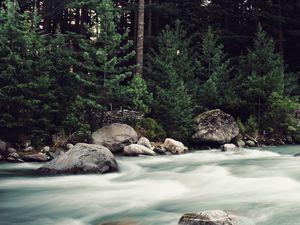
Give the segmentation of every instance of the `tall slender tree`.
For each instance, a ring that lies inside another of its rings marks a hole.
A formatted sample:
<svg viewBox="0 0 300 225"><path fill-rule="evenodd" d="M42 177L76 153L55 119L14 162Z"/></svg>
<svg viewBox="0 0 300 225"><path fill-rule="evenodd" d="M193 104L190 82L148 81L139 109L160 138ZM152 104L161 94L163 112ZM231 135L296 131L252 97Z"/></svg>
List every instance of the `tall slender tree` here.
<svg viewBox="0 0 300 225"><path fill-rule="evenodd" d="M142 76L143 74L143 70L144 52L144 26L145 8L145 1L143 0L139 0L138 9L138 28L137 47L137 69L136 71L138 75Z"/></svg>

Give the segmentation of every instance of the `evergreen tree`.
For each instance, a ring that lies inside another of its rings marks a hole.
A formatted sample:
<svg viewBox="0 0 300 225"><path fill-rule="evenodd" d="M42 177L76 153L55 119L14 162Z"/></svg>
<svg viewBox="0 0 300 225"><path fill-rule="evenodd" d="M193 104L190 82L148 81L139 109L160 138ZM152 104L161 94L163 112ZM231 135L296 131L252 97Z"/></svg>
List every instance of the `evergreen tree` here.
<svg viewBox="0 0 300 225"><path fill-rule="evenodd" d="M282 61L279 55L275 51L274 41L262 30L260 25L256 35L253 49L248 51L248 54L242 58L240 67L239 88L239 92L242 99L242 104L241 106L243 114L247 116L254 115L257 117L258 125L261 126L261 118L266 109L266 104L268 99L274 91L280 95L284 94L284 75L282 72Z"/></svg>
<svg viewBox="0 0 300 225"><path fill-rule="evenodd" d="M226 111L232 111L236 106L238 102L238 98L236 94L235 95L234 85L230 76L231 70L230 63L225 54L223 50L223 46L220 42L220 40L216 32L210 27L209 27L207 32L203 35L202 42L200 57L199 56L200 69L198 79L199 80L198 101L203 108L201 109L207 109L220 108Z"/></svg>
<svg viewBox="0 0 300 225"><path fill-rule="evenodd" d="M10 133L15 133L15 138L20 134L31 135L36 144L43 141L49 137L49 133L53 130L52 121L57 108L53 100L54 96L51 88L53 80L47 70L50 63L47 57L47 49L46 40L44 36L38 33L37 18L36 13L30 16L26 14L23 15L18 12L18 6L16 1L7 0L0 12L0 80L1 87L0 92L0 105L2 112L0 116L0 127Z"/></svg>
<svg viewBox="0 0 300 225"><path fill-rule="evenodd" d="M192 131L193 119L193 107L192 96L188 88L188 84L192 81L193 72L195 69L189 56L188 47L180 26L179 26L173 31L167 27L158 38L158 48L157 52L152 52L148 57L147 75L149 84L154 93L153 116L163 125L169 136L180 139L187 139Z"/></svg>

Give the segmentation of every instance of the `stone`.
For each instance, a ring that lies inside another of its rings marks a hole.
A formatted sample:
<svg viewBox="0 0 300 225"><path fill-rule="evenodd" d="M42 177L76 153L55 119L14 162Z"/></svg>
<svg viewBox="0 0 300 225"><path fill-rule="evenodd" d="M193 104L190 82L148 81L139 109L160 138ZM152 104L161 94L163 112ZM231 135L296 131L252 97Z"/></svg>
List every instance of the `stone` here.
<svg viewBox="0 0 300 225"><path fill-rule="evenodd" d="M8 154L13 153L17 153L17 150L11 147L10 146L7 150L7 152Z"/></svg>
<svg viewBox="0 0 300 225"><path fill-rule="evenodd" d="M125 146L124 149L124 155L129 156L148 155L152 156L156 154L154 151L142 145L136 144L132 144L128 146Z"/></svg>
<svg viewBox="0 0 300 225"><path fill-rule="evenodd" d="M68 143L66 147L67 147L68 150L74 147L74 145L70 143Z"/></svg>
<svg viewBox="0 0 300 225"><path fill-rule="evenodd" d="M1 140L0 141L0 154L4 155L4 153L5 155L7 150L8 144L7 143Z"/></svg>
<svg viewBox="0 0 300 225"><path fill-rule="evenodd" d="M21 151L25 152L30 152L34 150L35 149L31 146L29 146L27 147Z"/></svg>
<svg viewBox="0 0 300 225"><path fill-rule="evenodd" d="M142 145L150 149L152 148L151 142L146 137L142 137L138 140L137 144Z"/></svg>
<svg viewBox="0 0 300 225"><path fill-rule="evenodd" d="M192 137L193 141L200 144L204 144L206 143L210 144L221 145L226 143L230 143L239 133L239 129L235 120L232 116L226 113L219 109L208 111L197 116L196 121L198 125L196 133Z"/></svg>
<svg viewBox="0 0 300 225"><path fill-rule="evenodd" d="M180 154L184 153L188 151L188 149L183 143L170 138L166 138L164 143L163 146L166 150L167 151L172 153L173 154Z"/></svg>
<svg viewBox="0 0 300 225"><path fill-rule="evenodd" d="M158 154L161 155L166 155L166 149L165 149L162 147L156 146L158 147L154 147L153 151Z"/></svg>
<svg viewBox="0 0 300 225"><path fill-rule="evenodd" d="M44 146L41 152L46 153L50 152L50 147L49 146L45 146L45 148Z"/></svg>
<svg viewBox="0 0 300 225"><path fill-rule="evenodd" d="M46 162L50 160L50 157L47 155L43 153L38 153L36 154L26 154L22 156L22 160L23 160L27 162Z"/></svg>
<svg viewBox="0 0 300 225"><path fill-rule="evenodd" d="M4 158L0 153L0 161L3 161L4 159Z"/></svg>
<svg viewBox="0 0 300 225"><path fill-rule="evenodd" d="M239 149L236 145L232 144L225 144L221 146L221 150L225 152L230 151L238 151Z"/></svg>
<svg viewBox="0 0 300 225"><path fill-rule="evenodd" d="M48 162L38 169L39 172L45 174L101 174L118 171L118 165L113 154L112 154L110 150L105 147L100 145L92 144L78 143L72 148L64 154L59 155L51 161Z"/></svg>
<svg viewBox="0 0 300 225"><path fill-rule="evenodd" d="M113 153L122 152L125 146L127 146L134 143L137 143L138 139L138 136L135 130L130 126L125 124L115 123L110 125L103 127L96 131L92 133L92 137L93 143L98 145L102 145L106 147L112 151Z"/></svg>
<svg viewBox="0 0 300 225"><path fill-rule="evenodd" d="M297 157L300 157L300 153L298 153L293 156Z"/></svg>
<svg viewBox="0 0 300 225"><path fill-rule="evenodd" d="M210 211L205 211L198 213L188 213L183 215L180 219L178 223L180 225L237 225L237 221L234 215L233 215L228 212L223 211L219 210L212 210Z"/></svg>
<svg viewBox="0 0 300 225"><path fill-rule="evenodd" d="M250 147L256 147L256 143L255 142L251 140L247 140L246 143L247 146Z"/></svg>
<svg viewBox="0 0 300 225"><path fill-rule="evenodd" d="M242 140L238 140L237 142L237 146L241 148L244 148L246 145L244 141Z"/></svg>

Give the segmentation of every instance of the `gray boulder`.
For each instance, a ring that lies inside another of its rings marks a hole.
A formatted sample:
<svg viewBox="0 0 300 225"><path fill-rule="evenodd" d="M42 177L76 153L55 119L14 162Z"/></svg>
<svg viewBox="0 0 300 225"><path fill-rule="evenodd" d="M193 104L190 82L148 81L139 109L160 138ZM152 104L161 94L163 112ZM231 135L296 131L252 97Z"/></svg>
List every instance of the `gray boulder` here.
<svg viewBox="0 0 300 225"><path fill-rule="evenodd" d="M236 144L237 144L238 147L243 148L247 145L246 144L243 140L238 140Z"/></svg>
<svg viewBox="0 0 300 225"><path fill-rule="evenodd" d="M138 140L137 144L142 145L150 149L152 148L152 146L149 140L149 139L146 138L146 137L142 137Z"/></svg>
<svg viewBox="0 0 300 225"><path fill-rule="evenodd" d="M31 162L46 162L50 160L50 157L46 154L42 153L38 153L36 154L26 154L22 156L22 158L24 161Z"/></svg>
<svg viewBox="0 0 300 225"><path fill-rule="evenodd" d="M237 145L231 144L225 144L221 146L221 150L225 152L230 151L239 151L239 147L235 146Z"/></svg>
<svg viewBox="0 0 300 225"><path fill-rule="evenodd" d="M239 133L239 129L235 120L231 115L227 114L221 110L217 109L215 110L208 111L197 116L196 121L198 125L196 133L192 137L195 142L202 144L206 143L213 144L220 144L230 143Z"/></svg>
<svg viewBox="0 0 300 225"><path fill-rule="evenodd" d="M7 150L7 152L8 154L13 153L17 153L17 150L11 147L10 146Z"/></svg>
<svg viewBox="0 0 300 225"><path fill-rule="evenodd" d="M210 211L205 211L198 213L188 213L183 215L180 219L178 223L180 225L238 225L237 221L233 215L228 212L223 211L219 210L214 210Z"/></svg>
<svg viewBox="0 0 300 225"><path fill-rule="evenodd" d="M101 174L118 171L118 166L113 154L112 154L110 150L105 147L100 145L90 144L78 143L71 149L64 154L62 154L55 158L51 161L39 168L39 172L46 174Z"/></svg>
<svg viewBox="0 0 300 225"><path fill-rule="evenodd" d="M124 124L115 123L110 125L103 127L96 131L92 133L92 139L94 144L102 145L106 147L112 151L114 153L118 152L122 152L125 146L135 143L137 143L138 139L138 136L136 132L131 126Z"/></svg>
<svg viewBox="0 0 300 225"><path fill-rule="evenodd" d="M146 147L142 145L136 144L132 144L128 146L125 146L124 149L124 155L130 156L147 155L152 155L150 156L157 154L154 151L149 148Z"/></svg>
<svg viewBox="0 0 300 225"><path fill-rule="evenodd" d="M163 148L167 150L165 151L171 152L173 154L180 154L184 153L188 151L188 149L183 143L170 138L166 138L164 143Z"/></svg>
<svg viewBox="0 0 300 225"><path fill-rule="evenodd" d="M300 153L298 153L293 156L297 157L300 157Z"/></svg>
<svg viewBox="0 0 300 225"><path fill-rule="evenodd" d="M9 154L8 153L6 160L9 162L24 162L21 158L18 153L14 152Z"/></svg>

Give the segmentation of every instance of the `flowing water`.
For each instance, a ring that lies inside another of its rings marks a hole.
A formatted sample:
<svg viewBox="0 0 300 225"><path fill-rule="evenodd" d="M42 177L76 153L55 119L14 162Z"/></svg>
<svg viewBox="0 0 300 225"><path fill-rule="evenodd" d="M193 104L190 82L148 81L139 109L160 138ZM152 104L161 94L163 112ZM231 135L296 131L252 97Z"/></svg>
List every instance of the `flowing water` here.
<svg viewBox="0 0 300 225"><path fill-rule="evenodd" d="M293 154L300 152L300 146L286 146L260 149L245 150L240 153L224 153L217 151L198 151L182 155L128 158L123 157L117 158L121 172L107 175L65 176L50 177L37 175L34 170L41 165L32 163L18 164L0 164L0 225L97 225L109 221L132 220L142 222L142 225L176 225L181 215L187 212L196 212L213 209L229 210L240 216L247 218L242 223L246 225L300 225L300 157L293 157Z"/></svg>

